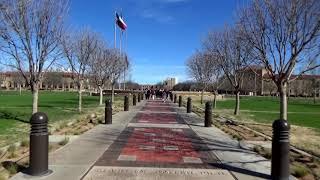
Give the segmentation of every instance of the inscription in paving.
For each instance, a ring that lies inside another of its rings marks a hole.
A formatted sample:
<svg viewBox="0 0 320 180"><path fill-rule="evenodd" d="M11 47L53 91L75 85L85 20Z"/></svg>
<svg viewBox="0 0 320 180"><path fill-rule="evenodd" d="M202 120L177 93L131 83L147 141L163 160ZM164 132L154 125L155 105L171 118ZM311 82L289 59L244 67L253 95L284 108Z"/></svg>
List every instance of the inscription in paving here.
<svg viewBox="0 0 320 180"><path fill-rule="evenodd" d="M134 176L134 179L146 180L157 179L161 180L190 179L196 179L209 180L215 179L232 180L234 179L227 170L213 169L193 169L171 168L154 168L140 167L142 168L136 167L112 167L94 166L84 179L87 180L91 180L114 179L132 179Z"/></svg>

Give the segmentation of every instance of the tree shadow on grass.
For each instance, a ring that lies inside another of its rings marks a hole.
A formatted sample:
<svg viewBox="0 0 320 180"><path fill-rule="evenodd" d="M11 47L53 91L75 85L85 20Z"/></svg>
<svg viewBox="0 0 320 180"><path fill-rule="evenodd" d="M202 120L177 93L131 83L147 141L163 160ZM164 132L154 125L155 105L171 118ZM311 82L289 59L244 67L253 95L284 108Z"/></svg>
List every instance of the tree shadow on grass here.
<svg viewBox="0 0 320 180"><path fill-rule="evenodd" d="M0 111L0 119L5 119L12 120L10 119L14 120L24 123L28 123L29 125L29 121L21 118L17 115L7 111Z"/></svg>

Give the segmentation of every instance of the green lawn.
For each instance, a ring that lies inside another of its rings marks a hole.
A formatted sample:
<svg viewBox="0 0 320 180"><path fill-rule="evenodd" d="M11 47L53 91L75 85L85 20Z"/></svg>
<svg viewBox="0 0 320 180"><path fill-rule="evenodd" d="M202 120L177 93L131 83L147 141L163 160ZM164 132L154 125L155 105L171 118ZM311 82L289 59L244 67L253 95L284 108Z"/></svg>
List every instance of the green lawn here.
<svg viewBox="0 0 320 180"><path fill-rule="evenodd" d="M29 124L28 123L31 116L32 110L32 94L28 91L24 91L21 96L18 91L0 91L0 145L2 145L4 141L8 141L10 139L15 139L20 137L13 138L16 136L28 136L28 130ZM49 124L59 121L63 120L67 120L79 114L77 111L78 105L78 96L76 92L58 92L40 91L39 96L39 111L44 112L48 115L49 120ZM98 107L99 101L99 96L91 96L84 94L83 97L83 111L85 112L93 109ZM122 100L122 97L116 97L116 101Z"/></svg>
<svg viewBox="0 0 320 180"><path fill-rule="evenodd" d="M279 101L277 97L246 97L242 96L240 102L240 116L253 120L259 122L267 123L271 123L279 117ZM316 128L320 130L320 106L319 99L317 104L313 104L313 99L309 98L310 99L304 98L289 98L288 105L288 119L291 124L308 127ZM217 111L222 110L229 109L232 113L235 105L235 98L228 98L222 101L217 101ZM199 99L196 99L195 102L196 105L200 105Z"/></svg>

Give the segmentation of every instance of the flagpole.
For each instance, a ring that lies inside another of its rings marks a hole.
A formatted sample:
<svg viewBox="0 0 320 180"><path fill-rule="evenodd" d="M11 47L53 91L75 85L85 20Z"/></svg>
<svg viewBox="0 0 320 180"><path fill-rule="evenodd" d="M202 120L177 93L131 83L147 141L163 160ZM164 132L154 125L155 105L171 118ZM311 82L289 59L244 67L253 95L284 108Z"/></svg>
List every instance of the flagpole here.
<svg viewBox="0 0 320 180"><path fill-rule="evenodd" d="M122 62L122 35L123 31L121 29L120 32L120 37L119 46L120 58ZM119 78L119 89L121 89L121 84L120 81L121 83L121 78Z"/></svg>
<svg viewBox="0 0 320 180"><path fill-rule="evenodd" d="M117 29L116 25L117 26L116 22L116 18L114 18L114 47L116 50L116 27ZM116 17L116 10L114 13L114 17Z"/></svg>

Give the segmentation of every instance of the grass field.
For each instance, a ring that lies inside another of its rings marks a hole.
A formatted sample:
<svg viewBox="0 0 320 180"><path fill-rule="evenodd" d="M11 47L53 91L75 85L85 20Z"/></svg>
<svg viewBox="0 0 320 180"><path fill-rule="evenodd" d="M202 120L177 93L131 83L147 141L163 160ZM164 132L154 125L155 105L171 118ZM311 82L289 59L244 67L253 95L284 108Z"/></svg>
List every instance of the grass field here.
<svg viewBox="0 0 320 180"><path fill-rule="evenodd" d="M24 136L28 137L29 127L28 123L31 116L32 108L32 96L30 92L25 90L20 96L18 91L0 91L0 147L3 145L20 138ZM49 125L58 121L62 121L70 119L80 114L77 112L78 104L78 96L76 92L58 92L40 91L39 96L39 111L44 112L48 115L49 121ZM99 101L99 96L91 96L83 94L83 113L90 111L94 111L98 107ZM115 102L122 101L122 97L116 97Z"/></svg>
<svg viewBox="0 0 320 180"><path fill-rule="evenodd" d="M240 102L240 114L237 118L244 120L252 120L258 122L267 123L271 123L279 117L279 101L277 97L252 97L242 96ZM316 128L320 131L320 102L314 104L312 99L302 98L289 98L288 105L288 119L291 124L300 126ZM223 100L217 101L217 107L216 112L221 112L229 114L227 115L232 115L235 104L235 99L230 97ZM205 105L201 105L199 97L193 97L193 101L195 105L203 107Z"/></svg>

